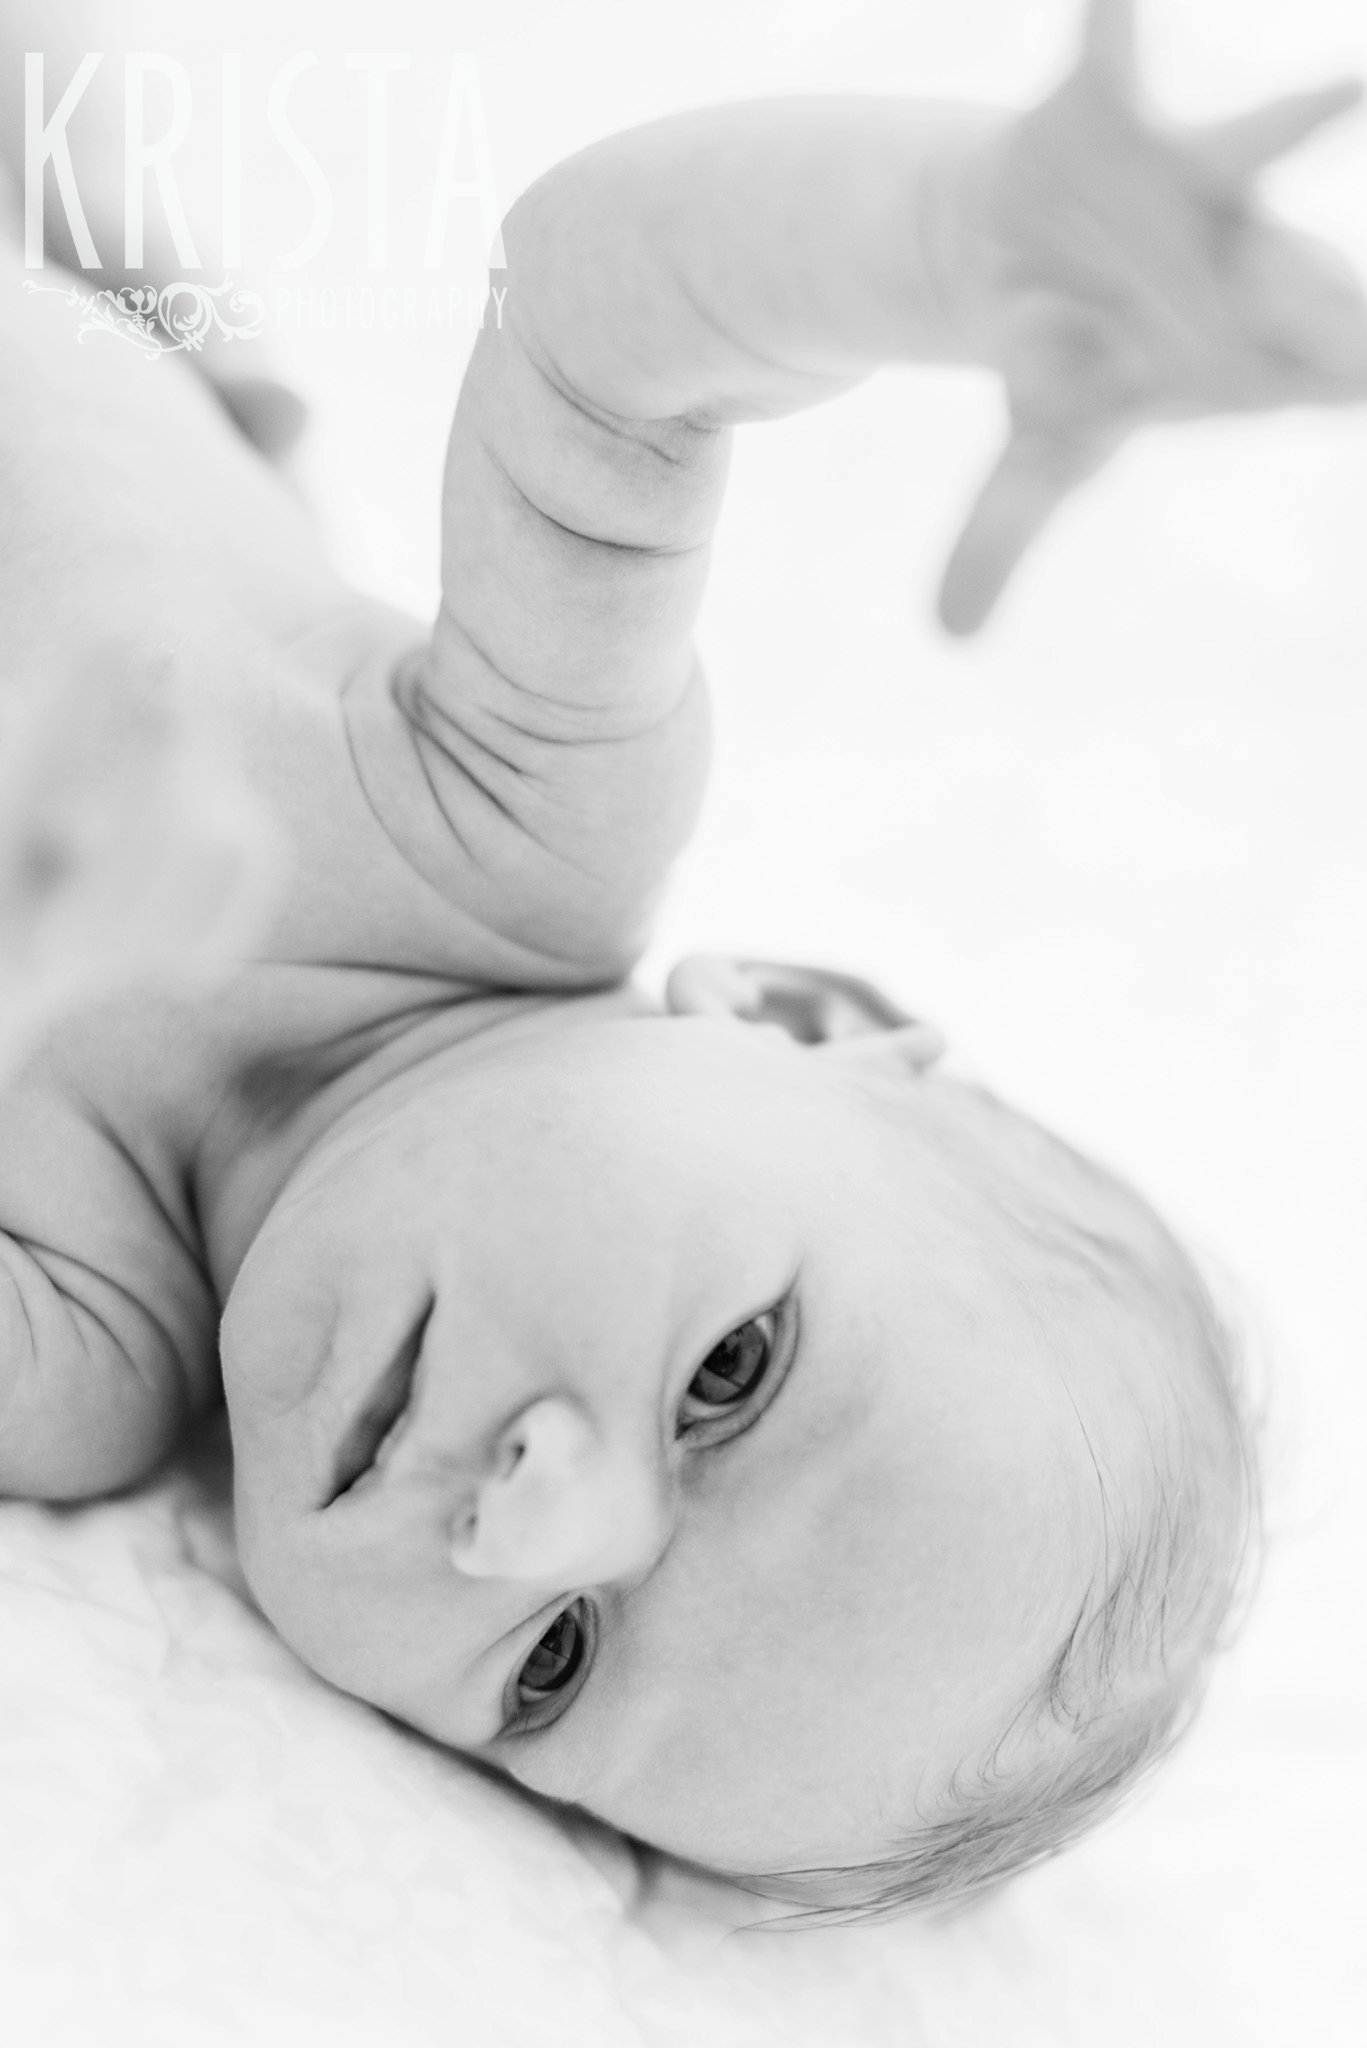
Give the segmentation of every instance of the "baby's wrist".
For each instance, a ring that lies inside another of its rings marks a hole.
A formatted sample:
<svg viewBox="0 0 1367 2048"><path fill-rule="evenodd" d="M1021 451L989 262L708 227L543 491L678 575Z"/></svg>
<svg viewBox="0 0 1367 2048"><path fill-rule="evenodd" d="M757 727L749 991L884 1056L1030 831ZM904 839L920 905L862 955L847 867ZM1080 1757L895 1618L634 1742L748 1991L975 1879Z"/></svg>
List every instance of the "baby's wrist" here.
<svg viewBox="0 0 1367 2048"><path fill-rule="evenodd" d="M913 207L922 296L945 345L935 354L965 363L996 365L1000 360L1002 247L995 226L995 203L1004 141L1014 124L1014 116L1002 109L961 107L933 140L919 171Z"/></svg>

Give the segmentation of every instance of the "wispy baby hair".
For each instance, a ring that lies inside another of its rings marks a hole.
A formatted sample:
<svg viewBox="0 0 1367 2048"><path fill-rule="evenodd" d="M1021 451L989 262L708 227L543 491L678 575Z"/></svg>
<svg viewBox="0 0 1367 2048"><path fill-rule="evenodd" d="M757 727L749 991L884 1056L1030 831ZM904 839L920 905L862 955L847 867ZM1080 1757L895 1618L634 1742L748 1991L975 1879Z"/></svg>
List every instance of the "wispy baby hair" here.
<svg viewBox="0 0 1367 2048"><path fill-rule="evenodd" d="M894 1852L865 1865L730 1876L736 1886L801 1909L766 1926L775 1929L877 1919L966 1899L1055 1854L1114 1809L1174 1746L1200 1708L1214 1662L1245 1612L1261 1563L1261 1489L1246 1347L1194 1263L1146 1202L1126 1183L978 1086L943 1080L917 1092L913 1114L922 1140L932 1142L979 1216L993 1256L1043 1337L1063 1349L1110 1318L1139 1319L1163 1371L1168 1426L1149 1433L1149 1472L1136 1500L1119 1498L1101 1463L1095 1463L1104 1547L1090 1588L1050 1663L987 1751L964 1762Z"/></svg>

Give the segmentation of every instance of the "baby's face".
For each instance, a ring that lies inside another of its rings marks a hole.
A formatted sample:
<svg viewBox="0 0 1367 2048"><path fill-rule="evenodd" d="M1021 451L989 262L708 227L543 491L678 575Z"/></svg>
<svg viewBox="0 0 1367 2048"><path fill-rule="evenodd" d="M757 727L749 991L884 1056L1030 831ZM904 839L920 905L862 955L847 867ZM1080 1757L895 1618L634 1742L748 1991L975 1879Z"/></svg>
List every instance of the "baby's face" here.
<svg viewBox="0 0 1367 2048"><path fill-rule="evenodd" d="M1089 1464L1072 1388L988 1261L936 1156L856 1077L850 1058L728 1019L623 1017L462 1044L385 1087L342 1120L296 1172L250 1251L227 1304L222 1349L237 1461L239 1538L249 1582L282 1635L325 1677L544 1794L576 1803L659 1847L716 1868L749 1871L865 1861L888 1851L963 1758L988 1741L1045 1671L1087 1589ZM888 1054L883 1088L950 1087L900 1070Z"/></svg>

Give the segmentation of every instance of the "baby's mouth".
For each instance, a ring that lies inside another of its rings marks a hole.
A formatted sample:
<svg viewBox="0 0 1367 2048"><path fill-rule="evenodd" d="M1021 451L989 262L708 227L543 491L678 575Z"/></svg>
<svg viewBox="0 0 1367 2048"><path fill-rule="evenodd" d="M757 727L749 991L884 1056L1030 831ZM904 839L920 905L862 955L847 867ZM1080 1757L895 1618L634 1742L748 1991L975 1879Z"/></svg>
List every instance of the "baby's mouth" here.
<svg viewBox="0 0 1367 2048"><path fill-rule="evenodd" d="M424 1336L436 1299L429 1299L362 1408L346 1429L335 1455L329 1492L320 1505L325 1509L354 1489L365 1479L376 1474L390 1445L397 1438L407 1417Z"/></svg>

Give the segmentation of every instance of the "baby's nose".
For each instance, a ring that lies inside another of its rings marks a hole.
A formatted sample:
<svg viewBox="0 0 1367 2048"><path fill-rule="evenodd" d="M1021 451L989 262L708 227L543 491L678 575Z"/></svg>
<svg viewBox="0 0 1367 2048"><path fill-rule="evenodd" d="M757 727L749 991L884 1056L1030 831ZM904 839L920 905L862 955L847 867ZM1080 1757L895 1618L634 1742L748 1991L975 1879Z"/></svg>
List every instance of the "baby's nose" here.
<svg viewBox="0 0 1367 2048"><path fill-rule="evenodd" d="M531 1404L502 1435L493 1464L479 1484L474 1503L456 1526L450 1556L455 1567L468 1576L588 1584L645 1572L658 1559L669 1536L668 1507L648 1460L607 1444L577 1402L550 1396Z"/></svg>

